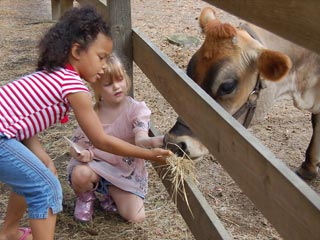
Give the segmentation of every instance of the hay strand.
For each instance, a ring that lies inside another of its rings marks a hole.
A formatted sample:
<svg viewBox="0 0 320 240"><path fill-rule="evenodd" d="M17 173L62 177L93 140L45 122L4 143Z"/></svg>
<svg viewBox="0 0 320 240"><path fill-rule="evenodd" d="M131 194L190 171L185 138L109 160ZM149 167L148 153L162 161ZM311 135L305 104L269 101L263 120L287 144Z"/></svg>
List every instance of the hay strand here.
<svg viewBox="0 0 320 240"><path fill-rule="evenodd" d="M166 159L167 164L166 165L166 171L162 176L162 180L169 176L168 180L172 182L172 199L175 204L177 204L177 200L178 194L183 197L187 205L192 216L193 216L189 203L186 191L185 189L184 180L188 178L198 184L195 174L195 167L194 162L177 144L171 143L166 143L174 145L179 148L183 155L184 156L180 157L175 154L172 155Z"/></svg>

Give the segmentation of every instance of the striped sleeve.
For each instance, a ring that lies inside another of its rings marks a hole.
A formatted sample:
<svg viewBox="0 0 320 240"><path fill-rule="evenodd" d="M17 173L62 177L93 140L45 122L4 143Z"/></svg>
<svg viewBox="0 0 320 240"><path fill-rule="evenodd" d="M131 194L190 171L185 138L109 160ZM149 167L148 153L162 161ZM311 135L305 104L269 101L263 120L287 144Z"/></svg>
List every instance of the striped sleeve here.
<svg viewBox="0 0 320 240"><path fill-rule="evenodd" d="M56 74L63 74L64 80L62 83L61 90L62 91L61 94L63 101L66 101L66 98L69 94L79 92L88 92L89 94L89 90L88 88L84 83L79 76L75 76L73 72L69 70L65 69L66 70L62 73L60 72L56 72Z"/></svg>

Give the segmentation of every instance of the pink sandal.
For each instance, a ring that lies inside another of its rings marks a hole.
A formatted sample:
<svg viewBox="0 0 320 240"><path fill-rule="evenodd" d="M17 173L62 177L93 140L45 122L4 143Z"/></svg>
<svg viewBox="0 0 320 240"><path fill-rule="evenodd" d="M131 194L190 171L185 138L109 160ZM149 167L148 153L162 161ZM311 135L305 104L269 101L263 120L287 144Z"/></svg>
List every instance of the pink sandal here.
<svg viewBox="0 0 320 240"><path fill-rule="evenodd" d="M19 240L26 240L27 238L31 233L31 229L30 228L26 228L22 227L18 229L20 230L19 231L23 233L21 237L20 236Z"/></svg>

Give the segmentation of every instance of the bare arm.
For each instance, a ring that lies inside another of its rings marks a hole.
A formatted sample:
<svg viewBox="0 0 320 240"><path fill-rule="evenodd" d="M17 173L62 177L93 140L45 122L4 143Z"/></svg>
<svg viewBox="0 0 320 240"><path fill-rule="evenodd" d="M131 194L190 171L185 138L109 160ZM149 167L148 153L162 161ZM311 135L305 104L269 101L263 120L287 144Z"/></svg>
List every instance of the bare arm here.
<svg viewBox="0 0 320 240"><path fill-rule="evenodd" d="M53 161L49 155L47 153L40 142L37 136L38 135L36 135L32 137L23 141L23 144L33 152L44 164L46 166L56 175L57 175L57 172Z"/></svg>
<svg viewBox="0 0 320 240"><path fill-rule="evenodd" d="M140 146L146 148L151 148L162 147L163 145L163 140L164 136L159 136L151 137L147 134L149 133L144 131L140 131L135 134L135 142L137 146Z"/></svg>
<svg viewBox="0 0 320 240"><path fill-rule="evenodd" d="M159 162L163 162L166 158L172 154L170 151L158 148L152 149L146 149L133 145L122 140L118 138L105 134L99 119L94 110L93 110L91 98L88 93L82 92L77 92L68 96L68 99L74 111L77 120L81 128L93 145L103 151L109 152L116 155L125 156L130 156Z"/></svg>

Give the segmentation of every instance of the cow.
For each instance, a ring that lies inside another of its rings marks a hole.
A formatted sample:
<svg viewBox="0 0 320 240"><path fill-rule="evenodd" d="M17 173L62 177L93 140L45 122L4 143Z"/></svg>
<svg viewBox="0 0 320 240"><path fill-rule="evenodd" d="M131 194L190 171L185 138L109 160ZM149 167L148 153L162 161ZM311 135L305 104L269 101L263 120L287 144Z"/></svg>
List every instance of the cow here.
<svg viewBox="0 0 320 240"><path fill-rule="evenodd" d="M293 101L295 108L311 111L311 118L313 134L305 154L305 160L295 172L304 179L314 179L318 173L318 166L320 162L320 65L320 56L314 53L256 26L246 23L236 27L228 23L223 23L216 17L214 9L206 6L201 12L199 19L199 23L205 37L202 45L191 58L187 67L187 75L194 81L208 94L214 99L228 112L246 127L258 123L277 100L288 95ZM178 154L183 152L193 158L198 158L208 153L207 148L199 141L185 122L179 116L177 122L165 135L164 142L170 149Z"/></svg>

